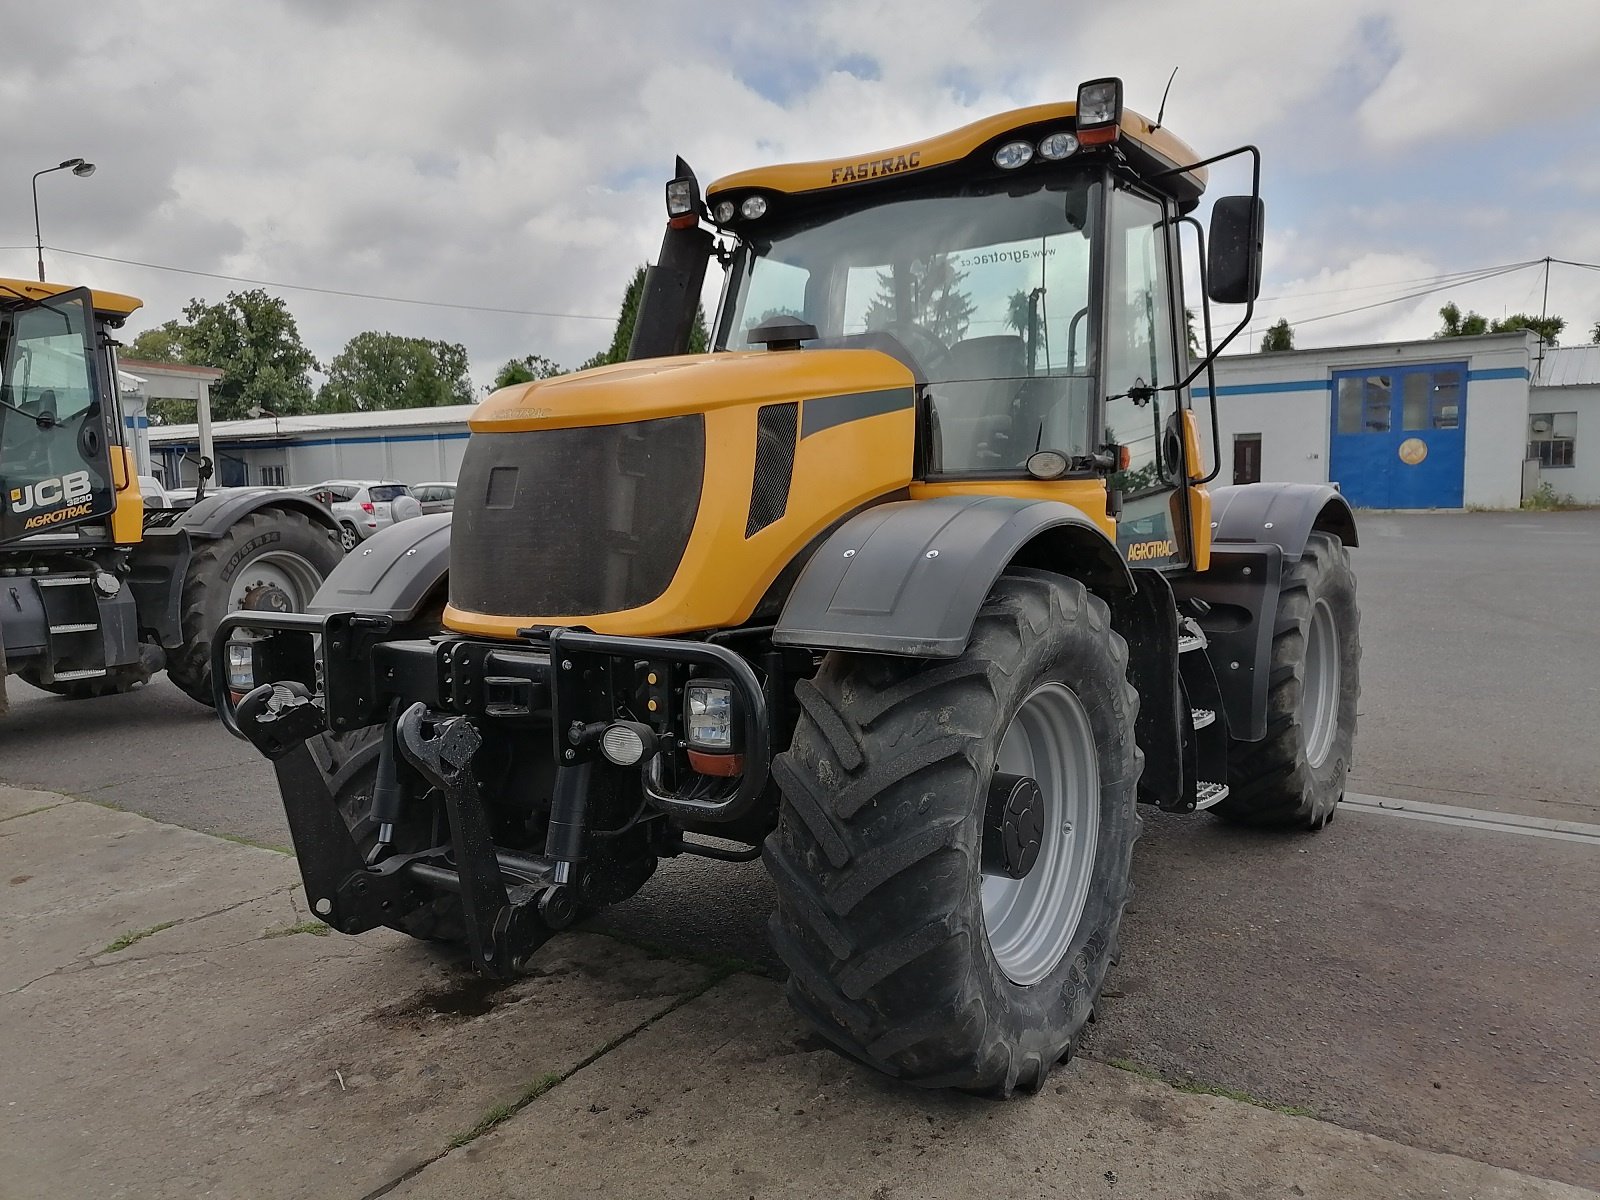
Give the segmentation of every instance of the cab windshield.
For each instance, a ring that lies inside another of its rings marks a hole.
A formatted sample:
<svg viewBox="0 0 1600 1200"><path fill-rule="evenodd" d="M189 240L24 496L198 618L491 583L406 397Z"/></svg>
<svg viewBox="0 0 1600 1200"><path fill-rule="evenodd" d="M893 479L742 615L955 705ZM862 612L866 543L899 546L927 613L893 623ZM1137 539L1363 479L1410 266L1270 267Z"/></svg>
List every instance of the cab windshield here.
<svg viewBox="0 0 1600 1200"><path fill-rule="evenodd" d="M776 317L795 317L817 327L820 346L903 349L927 378L929 469L935 473L1006 473L1020 470L1037 449L1053 449L1073 458L1091 453L1093 387L1088 348L1095 344L1090 314L1090 246L1102 189L1098 173L1062 170L1019 191L1017 179L992 180L920 193L897 191L876 205L833 208L764 229L752 222L731 269L717 348L746 349L750 329Z"/></svg>

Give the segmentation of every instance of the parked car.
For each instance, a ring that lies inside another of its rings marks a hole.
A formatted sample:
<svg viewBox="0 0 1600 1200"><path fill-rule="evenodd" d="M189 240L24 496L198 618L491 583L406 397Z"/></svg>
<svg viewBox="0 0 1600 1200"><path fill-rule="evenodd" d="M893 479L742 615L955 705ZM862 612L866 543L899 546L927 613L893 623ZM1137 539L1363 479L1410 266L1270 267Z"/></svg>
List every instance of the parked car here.
<svg viewBox="0 0 1600 1200"><path fill-rule="evenodd" d="M406 484L390 481L328 480L308 488L306 492L330 508L340 523L342 544L347 553L364 539L393 523L391 504L396 497L411 494Z"/></svg>
<svg viewBox="0 0 1600 1200"><path fill-rule="evenodd" d="M452 511L457 484L448 482L430 482L410 485L411 494L422 504L423 512L427 514Z"/></svg>

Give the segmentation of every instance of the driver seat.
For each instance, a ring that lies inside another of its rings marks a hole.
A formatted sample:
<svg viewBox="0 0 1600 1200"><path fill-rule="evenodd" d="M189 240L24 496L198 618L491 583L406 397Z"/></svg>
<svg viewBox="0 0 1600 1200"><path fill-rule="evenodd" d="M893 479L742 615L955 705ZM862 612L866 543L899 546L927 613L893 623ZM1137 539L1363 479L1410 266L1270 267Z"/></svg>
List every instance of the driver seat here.
<svg viewBox="0 0 1600 1200"><path fill-rule="evenodd" d="M1007 445L1012 431L1014 401L1026 376L1024 339L1020 336L1008 334L969 338L954 344L940 370L941 379L930 379L928 390L941 432L940 470L968 470L999 465L1021 466L1021 458Z"/></svg>

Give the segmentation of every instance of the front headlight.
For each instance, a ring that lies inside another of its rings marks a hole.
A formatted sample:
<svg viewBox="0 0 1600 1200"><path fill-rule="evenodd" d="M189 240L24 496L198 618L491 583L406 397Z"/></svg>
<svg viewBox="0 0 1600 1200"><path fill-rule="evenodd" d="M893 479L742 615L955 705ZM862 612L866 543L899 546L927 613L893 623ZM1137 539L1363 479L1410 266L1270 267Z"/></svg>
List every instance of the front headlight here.
<svg viewBox="0 0 1600 1200"><path fill-rule="evenodd" d="M692 680L685 686L685 735L688 746L693 749L724 753L735 750L732 685L724 681L712 680Z"/></svg>

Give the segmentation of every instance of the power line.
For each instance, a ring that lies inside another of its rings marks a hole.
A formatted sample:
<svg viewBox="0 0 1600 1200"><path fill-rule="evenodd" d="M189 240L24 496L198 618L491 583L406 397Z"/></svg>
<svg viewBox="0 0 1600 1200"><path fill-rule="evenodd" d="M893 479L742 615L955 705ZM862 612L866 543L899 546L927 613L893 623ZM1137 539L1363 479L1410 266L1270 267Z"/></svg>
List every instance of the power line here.
<svg viewBox="0 0 1600 1200"><path fill-rule="evenodd" d="M530 310L466 304L359 292L348 290L257 279L138 261L47 246L52 253L151 270L271 288L350 298L415 305L455 310L562 319L575 319L614 322L616 317L540 310Z"/></svg>
<svg viewBox="0 0 1600 1200"><path fill-rule="evenodd" d="M1317 291L1300 292L1289 295L1261 298L1259 303L1273 303L1319 296L1343 294L1351 292L1446 281L1479 274L1484 271L1498 270L1502 267L1519 267L1545 261L1538 259L1514 264L1505 264L1400 280L1396 280Z"/></svg>
<svg viewBox="0 0 1600 1200"><path fill-rule="evenodd" d="M1407 301L1449 290L1453 288L1477 283L1543 264L1544 260L1540 259L1496 268L1486 269L1465 278L1456 278L1446 283L1394 297L1332 312L1303 317L1285 318L1293 327L1335 318ZM1258 325L1249 332L1269 327L1270 322L1266 325Z"/></svg>

